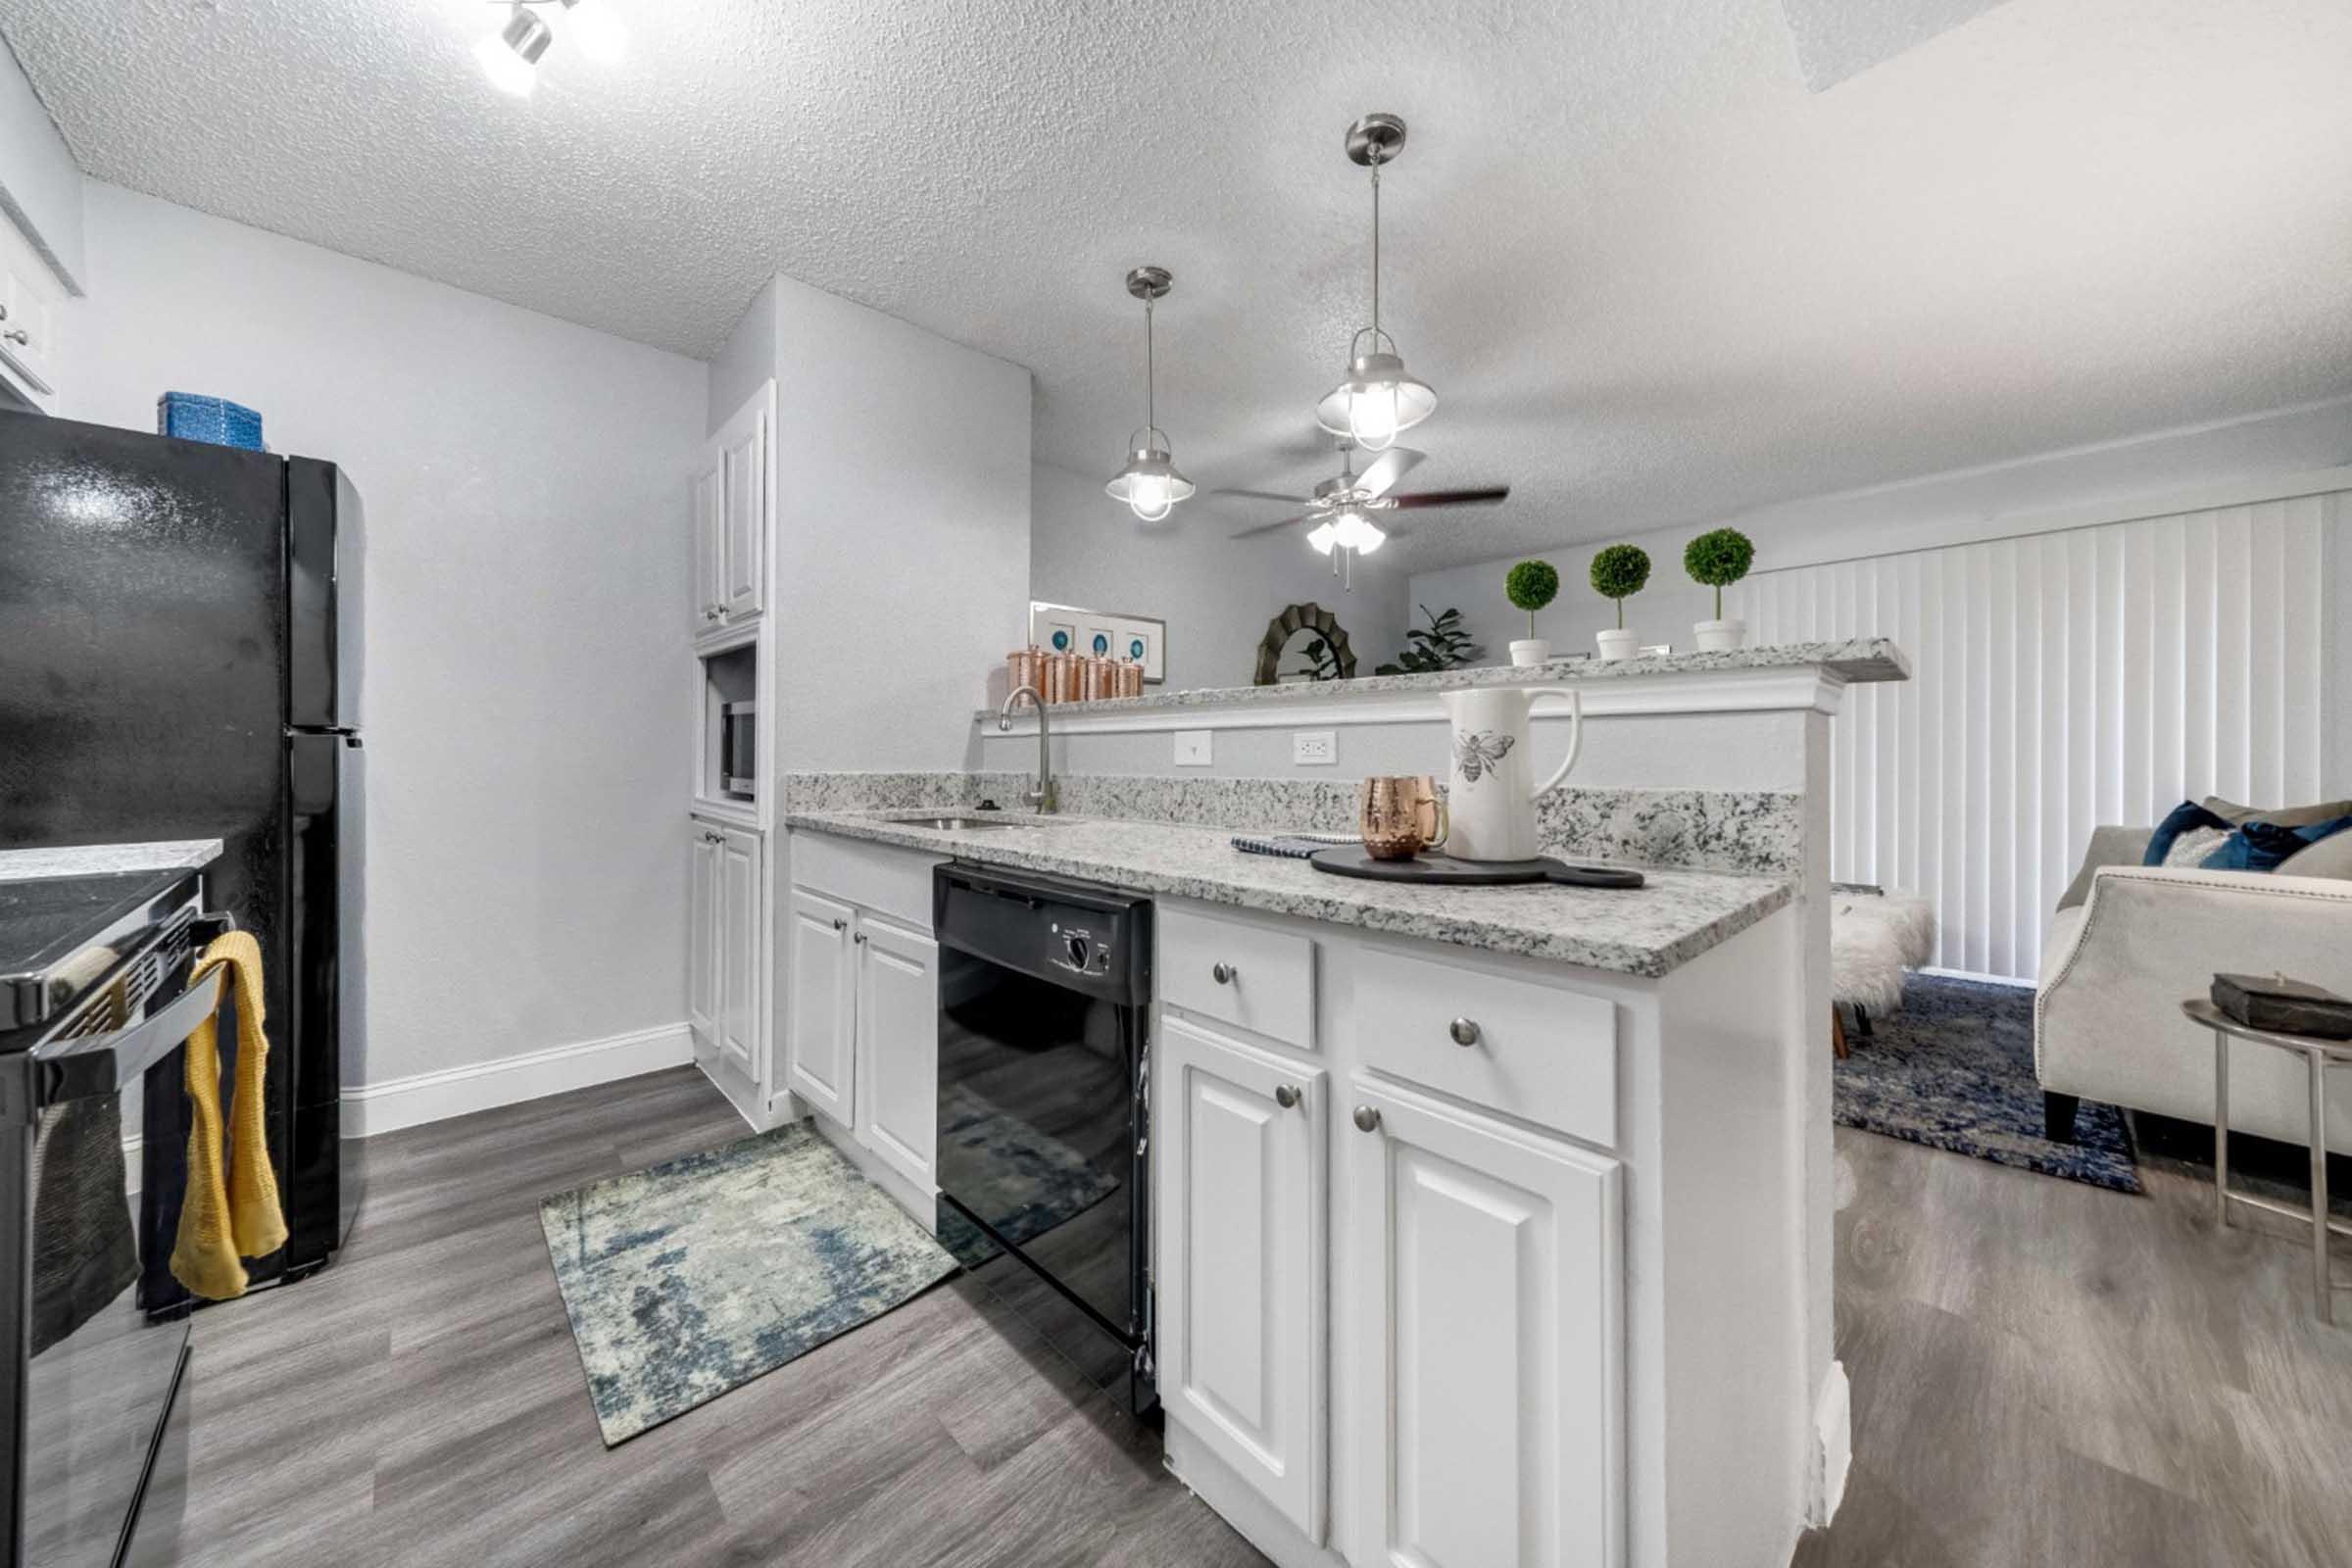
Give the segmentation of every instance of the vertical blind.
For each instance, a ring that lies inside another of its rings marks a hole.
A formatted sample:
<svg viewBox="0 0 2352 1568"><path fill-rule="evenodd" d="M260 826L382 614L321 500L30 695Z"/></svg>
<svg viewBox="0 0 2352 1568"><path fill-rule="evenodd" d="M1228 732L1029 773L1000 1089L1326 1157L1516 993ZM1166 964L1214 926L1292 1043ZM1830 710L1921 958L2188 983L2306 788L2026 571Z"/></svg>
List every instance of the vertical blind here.
<svg viewBox="0 0 2352 1568"><path fill-rule="evenodd" d="M1833 730L1832 876L1921 893L1939 909L1939 967L2024 979L2035 977L2044 927L2096 824L2150 824L2180 801L2215 794L2263 807L2318 800L2328 733L2345 694L2328 692L2328 552L2345 547L2352 495L2340 492L1761 573L1742 585L1740 610L1759 645L1871 634L1894 637L1914 661L1911 682L1850 687Z"/></svg>

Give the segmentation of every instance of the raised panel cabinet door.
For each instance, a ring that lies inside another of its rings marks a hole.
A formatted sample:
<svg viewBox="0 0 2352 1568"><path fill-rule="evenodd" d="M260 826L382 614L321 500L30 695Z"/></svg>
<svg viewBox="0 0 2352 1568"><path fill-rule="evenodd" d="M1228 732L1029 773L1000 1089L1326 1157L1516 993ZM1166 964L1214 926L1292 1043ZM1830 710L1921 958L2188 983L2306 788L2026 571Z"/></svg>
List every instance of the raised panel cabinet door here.
<svg viewBox="0 0 2352 1568"><path fill-rule="evenodd" d="M1345 1252L1352 1300L1368 1303L1339 1360L1350 1370L1354 1406L1379 1423L1352 1446L1350 1559L1358 1568L1616 1568L1624 1562L1622 1202L1618 1163L1406 1094L1354 1081L1338 1136L1349 1198Z"/></svg>
<svg viewBox="0 0 2352 1568"><path fill-rule="evenodd" d="M767 416L763 409L723 432L721 439L723 481L723 572L720 596L726 618L732 622L757 614L763 607L766 506Z"/></svg>
<svg viewBox="0 0 2352 1568"><path fill-rule="evenodd" d="M717 450L706 452L703 468L695 475L692 487L692 514L695 593L694 625L697 632L706 631L722 622L725 612L723 466Z"/></svg>
<svg viewBox="0 0 2352 1568"><path fill-rule="evenodd" d="M1325 1540L1327 1507L1325 1255L1327 1076L1172 1017L1163 1021L1154 1092L1161 1168L1155 1269L1160 1392L1180 1421L1312 1541Z"/></svg>
<svg viewBox="0 0 2352 1568"><path fill-rule="evenodd" d="M718 1044L720 1054L739 1070L757 1080L762 988L760 984L760 881L761 842L758 834L731 828L722 831L718 854Z"/></svg>
<svg viewBox="0 0 2352 1568"><path fill-rule="evenodd" d="M791 1091L844 1127L854 1125L854 973L852 932L856 912L851 906L795 888L789 900L788 1048L788 1086Z"/></svg>
<svg viewBox="0 0 2352 1568"><path fill-rule="evenodd" d="M938 1090L938 946L930 938L861 914L854 937L858 977L856 1131L860 1143L925 1192L935 1192Z"/></svg>
<svg viewBox="0 0 2352 1568"><path fill-rule="evenodd" d="M715 1050L718 1046L718 855L721 839L716 830L697 821L690 823L689 972L689 1026L698 1044Z"/></svg>

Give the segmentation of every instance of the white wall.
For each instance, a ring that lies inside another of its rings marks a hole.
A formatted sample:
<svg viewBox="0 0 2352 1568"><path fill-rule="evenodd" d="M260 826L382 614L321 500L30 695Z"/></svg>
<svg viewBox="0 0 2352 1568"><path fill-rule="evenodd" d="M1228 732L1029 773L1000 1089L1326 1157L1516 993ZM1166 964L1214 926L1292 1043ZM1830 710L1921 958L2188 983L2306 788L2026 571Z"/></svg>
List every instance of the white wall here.
<svg viewBox="0 0 2352 1568"><path fill-rule="evenodd" d="M1400 653L1409 611L1404 574L1375 557L1357 565L1349 592L1332 575L1330 561L1305 547L1302 527L1237 542L1228 536L1243 520L1196 500L1179 505L1166 522L1145 525L1103 492L1103 479L1039 463L1032 471L1035 508L1029 593L1038 600L1162 618L1168 623L1166 690L1250 685L1267 623L1293 603L1314 602L1333 612L1348 632L1363 676Z"/></svg>
<svg viewBox="0 0 2352 1568"><path fill-rule="evenodd" d="M2352 463L2352 397L2217 423L1790 503L1628 537L1653 558L1650 586L1626 603L1626 621L1648 642L1669 642L1682 651L1692 646L1691 624L1712 614L1712 593L1688 580L1681 552L1691 537L1716 525L1736 525L1755 540L1758 571L1948 545L2089 522L2102 511L2111 516L2180 513L2243 497L2174 498L2177 494ZM1459 606L1494 662L1503 662L1507 638L1525 635L1526 617L1508 605L1501 588L1510 558L1414 574L1410 590L1414 602ZM1537 618L1539 631L1564 653L1591 650L1593 631L1614 623L1612 607L1589 588L1589 562L1605 541L1588 541L1524 553L1552 561L1563 577L1559 599Z"/></svg>
<svg viewBox="0 0 2352 1568"><path fill-rule="evenodd" d="M368 530L368 1084L676 1023L683 1017L686 750L647 743L646 714L672 711L683 699L690 595L686 473L707 422L705 365L101 183L86 187L89 299L76 309L65 416L152 430L157 394L170 388L227 396L262 411L271 448L343 464L364 497Z"/></svg>
<svg viewBox="0 0 2352 1568"><path fill-rule="evenodd" d="M943 769L964 766L973 714L1025 624L1030 556L1031 376L1024 368L781 275L761 289L713 364L713 428L769 373L776 378L777 552L779 575L779 765L783 770Z"/></svg>

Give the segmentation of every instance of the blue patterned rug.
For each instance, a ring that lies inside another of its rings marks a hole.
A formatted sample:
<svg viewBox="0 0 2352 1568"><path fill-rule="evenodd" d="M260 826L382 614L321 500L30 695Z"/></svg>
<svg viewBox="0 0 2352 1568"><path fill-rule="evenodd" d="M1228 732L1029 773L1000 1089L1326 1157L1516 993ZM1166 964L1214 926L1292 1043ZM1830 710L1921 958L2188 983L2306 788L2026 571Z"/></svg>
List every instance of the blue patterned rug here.
<svg viewBox="0 0 2352 1568"><path fill-rule="evenodd" d="M956 1166L968 1174L958 1194L1000 1232L1018 1248L1070 1219L1121 1189L1121 1184L1087 1161L1076 1150L1004 1112L960 1082L942 1086L939 1107L940 1150L958 1149ZM960 1263L975 1268L1000 1253L994 1242L944 1200L938 1206L938 1238Z"/></svg>
<svg viewBox="0 0 2352 1568"><path fill-rule="evenodd" d="M610 1447L750 1381L902 1304L957 1268L939 1243L808 1125L801 1123L550 1198L540 1203L541 1221L605 1443Z"/></svg>
<svg viewBox="0 0 2352 1568"><path fill-rule="evenodd" d="M2055 1144L2043 1136L2041 1092L2034 1070L2032 989L1914 974L1906 979L1902 1011L1873 1020L1874 1034L1864 1039L1849 1031L1850 1058L1835 1063L1835 1120L1842 1125L2120 1192L2142 1192L2124 1116L2115 1106L2083 1100L2078 1114L2075 1145Z"/></svg>

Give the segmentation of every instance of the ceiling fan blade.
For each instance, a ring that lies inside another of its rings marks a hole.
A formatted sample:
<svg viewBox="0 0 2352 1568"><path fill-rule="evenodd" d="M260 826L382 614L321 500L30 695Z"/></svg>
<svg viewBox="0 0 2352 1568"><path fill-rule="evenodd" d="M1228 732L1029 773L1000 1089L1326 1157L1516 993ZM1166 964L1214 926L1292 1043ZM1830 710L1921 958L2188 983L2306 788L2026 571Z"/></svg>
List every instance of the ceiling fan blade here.
<svg viewBox="0 0 2352 1568"><path fill-rule="evenodd" d="M1211 497L1243 498L1278 501L1297 506L1304 499L1295 494L1287 494L1248 488L1213 488L1205 493Z"/></svg>
<svg viewBox="0 0 2352 1568"><path fill-rule="evenodd" d="M1424 454L1411 449L1392 447L1378 456L1356 480L1357 487L1374 499L1383 495L1424 459Z"/></svg>
<svg viewBox="0 0 2352 1568"><path fill-rule="evenodd" d="M1387 506L1400 510L1443 506L1492 504L1505 500L1510 493L1509 486L1424 492L1386 497Z"/></svg>
<svg viewBox="0 0 2352 1568"><path fill-rule="evenodd" d="M1306 520L1312 514L1301 514L1272 522L1245 529L1229 535L1230 539L1237 540L1273 532Z"/></svg>

